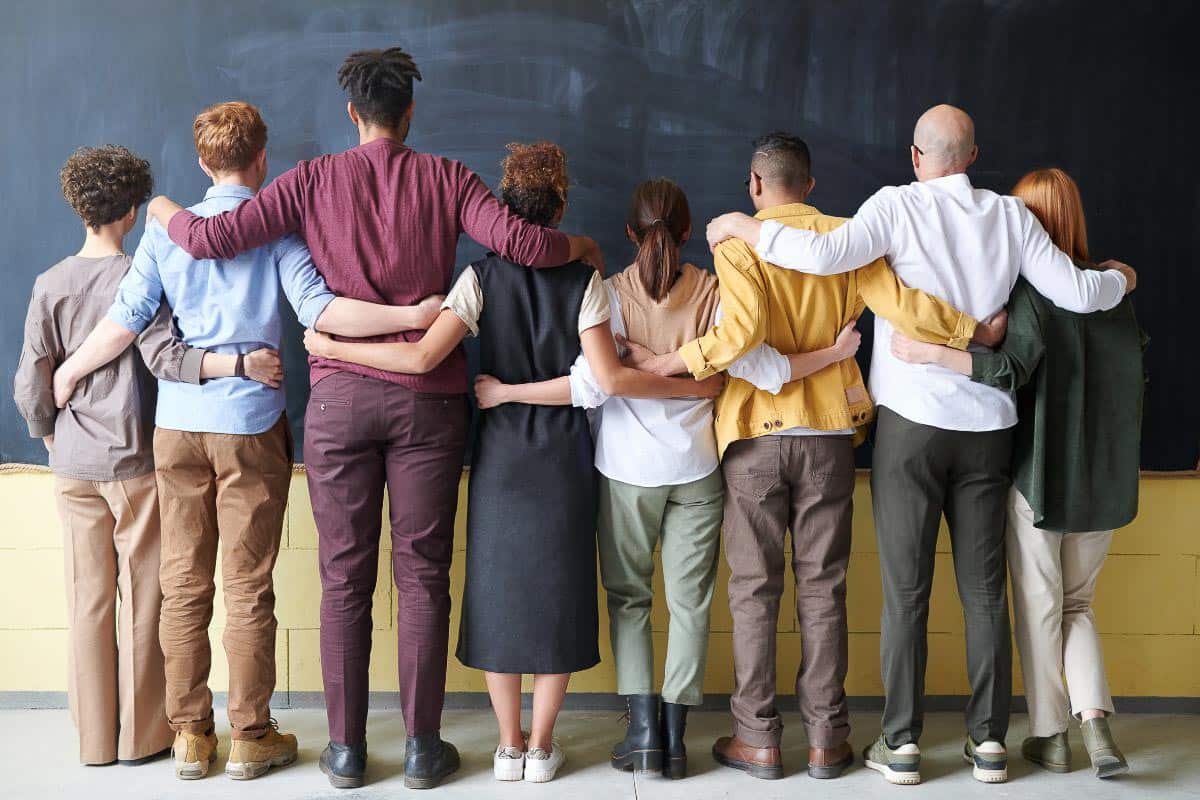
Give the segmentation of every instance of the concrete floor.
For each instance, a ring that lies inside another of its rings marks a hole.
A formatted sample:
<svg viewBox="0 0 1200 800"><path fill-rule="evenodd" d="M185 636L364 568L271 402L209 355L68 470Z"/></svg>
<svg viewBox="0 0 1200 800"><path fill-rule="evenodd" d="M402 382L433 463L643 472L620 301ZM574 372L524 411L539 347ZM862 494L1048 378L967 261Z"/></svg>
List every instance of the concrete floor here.
<svg viewBox="0 0 1200 800"><path fill-rule="evenodd" d="M633 777L608 767L608 747L623 731L616 712L564 711L558 731L569 761L556 780L548 784L500 784L492 779L490 756L496 731L488 711L447 711L442 732L464 753L463 769L441 788L424 794L402 788L403 728L397 711L373 713L369 725L370 758L367 787L342 792L331 788L315 764L326 739L324 711L306 709L277 712L282 729L295 732L301 741L300 761L252 782L236 783L223 776L223 764L228 751L228 727L219 725L221 759L208 779L185 783L176 780L166 759L139 768L78 766L75 736L66 710L0 711L0 774L6 776L0 794L5 800L195 798L199 799L294 800L362 800L414 796L434 800L497 798L685 800L752 797L756 800L813 796L866 799L879 797L944 798L1060 798L1086 796L1090 800L1113 798L1200 798L1200 716L1126 715L1114 719L1114 729L1132 765L1131 774L1105 783L1093 778L1077 732L1073 737L1076 771L1064 776L1036 770L1017 757L1010 762L1010 783L990 787L974 781L960 756L962 723L959 714L940 713L929 716L922 746L924 784L919 788L893 787L858 763L840 780L816 782L804 774L805 748L798 718L790 714L784 760L787 777L782 781L766 782L715 765L708 752L714 738L728 732L728 714L712 712L692 714L688 732L692 777L683 781ZM877 730L878 714L857 714L853 717L855 750L860 750ZM1016 748L1025 734L1025 716L1014 717L1008 743Z"/></svg>

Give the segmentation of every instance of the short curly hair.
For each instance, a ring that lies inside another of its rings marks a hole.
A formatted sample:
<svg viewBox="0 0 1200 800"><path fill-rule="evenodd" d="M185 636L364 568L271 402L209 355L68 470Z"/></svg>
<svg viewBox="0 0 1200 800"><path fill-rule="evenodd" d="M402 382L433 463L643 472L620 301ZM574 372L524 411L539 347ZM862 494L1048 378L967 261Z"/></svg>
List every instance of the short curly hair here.
<svg viewBox="0 0 1200 800"><path fill-rule="evenodd" d="M126 148L118 145L107 145L99 147L80 147L68 159L60 171L59 177L64 197L88 227L95 229L121 219L133 208L138 207L150 198L153 188L153 180L149 162L137 156Z"/></svg>
<svg viewBox="0 0 1200 800"><path fill-rule="evenodd" d="M551 225L566 202L568 183L565 152L553 142L544 141L533 144L512 143L506 146L510 153L502 162L503 175L499 187L503 201L515 212L533 224L545 226Z"/></svg>

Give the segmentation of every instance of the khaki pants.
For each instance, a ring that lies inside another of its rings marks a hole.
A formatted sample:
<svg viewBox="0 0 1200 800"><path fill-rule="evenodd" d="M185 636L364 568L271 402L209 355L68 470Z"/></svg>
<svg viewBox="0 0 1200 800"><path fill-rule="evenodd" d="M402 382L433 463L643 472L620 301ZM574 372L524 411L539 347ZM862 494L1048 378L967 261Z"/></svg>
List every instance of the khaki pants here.
<svg viewBox="0 0 1200 800"><path fill-rule="evenodd" d="M157 428L154 445L163 524L161 580L163 601L159 633L165 659L168 717L173 728L199 734L212 729L212 695L207 684L211 663L208 629L212 616L218 540L222 547L221 567L226 608L226 625L223 638L229 669L228 713L234 739L255 739L265 734L270 717L269 704L276 680L275 647L276 624L272 572L278 553L290 478L291 440L284 416L269 430L257 436L188 432Z"/></svg>
<svg viewBox="0 0 1200 800"><path fill-rule="evenodd" d="M617 690L620 695L654 694L654 669L650 617L653 595L654 549L660 541L666 604L670 613L665 672L661 694L666 702L697 706L702 700L711 603L716 573L724 494L721 470L687 484L643 488L601 476L599 487L598 541L602 581L607 593L612 648L617 671Z"/></svg>
<svg viewBox="0 0 1200 800"><path fill-rule="evenodd" d="M731 569L729 599L733 622L735 689L730 701L737 737L754 748L779 747L783 724L775 704L776 680L776 630L786 574L785 545L787 530L792 530L792 566L796 589L796 608L801 636L801 664L796 679L796 692L810 747L831 748L846 741L849 734L848 709L844 686L848 663L848 627L846 611L846 578L851 546L852 498L855 480L852 440L847 436L768 436L731 443L722 460L726 486L724 528L726 556Z"/></svg>
<svg viewBox="0 0 1200 800"><path fill-rule="evenodd" d="M1111 542L1112 531L1069 533L1065 534L1037 529L1033 524L1033 513L1026 499L1014 488L1011 493L1006 543L1012 586L1016 643L1019 649L1032 736L1045 737L1068 730L1068 711L1077 716L1084 710L1099 709L1112 714L1114 709L1106 677L1102 652L1091 606L1097 581Z"/></svg>
<svg viewBox="0 0 1200 800"><path fill-rule="evenodd" d="M68 695L71 714L79 732L81 763L102 764L118 759L133 760L158 752L171 745L172 735L164 708L163 658L156 633L161 600L159 585L159 510L153 473L123 481L86 481L58 477L55 488L63 529L69 633Z"/></svg>

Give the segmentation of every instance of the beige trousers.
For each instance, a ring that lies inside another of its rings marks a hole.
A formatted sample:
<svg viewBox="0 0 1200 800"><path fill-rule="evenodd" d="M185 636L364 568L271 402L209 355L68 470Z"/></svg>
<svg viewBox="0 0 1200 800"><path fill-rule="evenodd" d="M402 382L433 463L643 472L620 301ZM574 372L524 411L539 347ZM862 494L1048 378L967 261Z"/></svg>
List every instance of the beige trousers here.
<svg viewBox="0 0 1200 800"><path fill-rule="evenodd" d="M142 758L170 747L173 737L164 708L165 689L163 655L158 642L160 538L159 508L154 473L123 481L88 481L58 477L56 483L57 503L62 521L69 632L68 698L72 716L79 733L80 761L87 765Z"/></svg>
<svg viewBox="0 0 1200 800"><path fill-rule="evenodd" d="M1032 735L1044 737L1068 730L1069 714L1080 715L1084 710L1099 709L1113 714L1113 705L1107 682L1101 646L1091 607L1097 581L1111 542L1112 531L1061 534L1034 528L1032 510L1023 496L1014 488L1011 493L1006 546L1012 585L1016 640L1020 655Z"/></svg>
<svg viewBox="0 0 1200 800"><path fill-rule="evenodd" d="M173 728L198 735L213 729L212 695L208 685L212 657L208 633L213 613L218 541L220 545L226 619L223 641L229 672L227 710L233 739L259 739L270 726L269 704L276 682L275 646L277 625L272 574L280 544L291 471L291 439L284 416L268 432L252 435L187 432L157 427L153 440L163 520L161 579L163 598L159 634L165 659L168 717Z"/></svg>

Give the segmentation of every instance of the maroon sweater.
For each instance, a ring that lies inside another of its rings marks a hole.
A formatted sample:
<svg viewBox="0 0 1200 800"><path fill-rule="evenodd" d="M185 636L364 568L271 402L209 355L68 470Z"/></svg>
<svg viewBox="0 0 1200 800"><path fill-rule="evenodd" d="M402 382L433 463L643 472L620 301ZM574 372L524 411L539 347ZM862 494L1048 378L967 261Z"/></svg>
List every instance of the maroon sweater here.
<svg viewBox="0 0 1200 800"><path fill-rule="evenodd" d="M379 139L341 153L300 162L236 209L206 219L186 211L173 215L168 227L170 238L197 259L227 259L295 231L306 241L318 270L336 295L392 305L412 305L430 294L447 293L452 281L458 236L463 233L510 261L535 267L558 266L569 260L569 241L563 233L527 223L498 201L478 177L460 162L414 151L393 140ZM351 371L431 393L461 393L467 390L466 359L461 346L427 375L406 375L310 356L312 386L336 371ZM420 340L423 330L372 339L372 341Z"/></svg>

